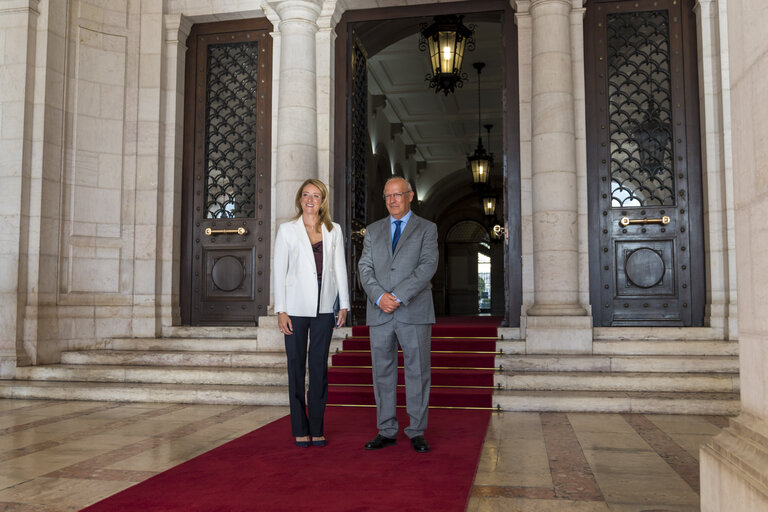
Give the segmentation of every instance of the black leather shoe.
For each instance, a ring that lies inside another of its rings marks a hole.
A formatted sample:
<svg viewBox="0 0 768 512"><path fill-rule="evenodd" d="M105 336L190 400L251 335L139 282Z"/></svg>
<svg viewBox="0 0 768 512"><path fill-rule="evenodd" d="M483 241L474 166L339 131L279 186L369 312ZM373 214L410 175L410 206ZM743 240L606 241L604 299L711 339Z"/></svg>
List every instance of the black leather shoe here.
<svg viewBox="0 0 768 512"><path fill-rule="evenodd" d="M365 444L365 450L377 450L385 447L392 446L396 444L396 438L389 438L378 434L374 439Z"/></svg>
<svg viewBox="0 0 768 512"><path fill-rule="evenodd" d="M419 453L425 453L429 451L429 446L423 435L419 435L411 438L411 443L415 451Z"/></svg>

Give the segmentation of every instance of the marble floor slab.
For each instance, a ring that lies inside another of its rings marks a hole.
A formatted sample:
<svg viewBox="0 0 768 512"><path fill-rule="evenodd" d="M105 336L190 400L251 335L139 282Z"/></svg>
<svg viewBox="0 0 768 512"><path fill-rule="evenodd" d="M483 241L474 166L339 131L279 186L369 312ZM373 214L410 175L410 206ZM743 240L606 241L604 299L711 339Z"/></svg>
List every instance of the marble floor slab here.
<svg viewBox="0 0 768 512"><path fill-rule="evenodd" d="M698 448L727 425L727 418L710 416L569 413L528 413L492 414L467 510L473 512L638 512L643 511L690 512L699 510ZM288 414L286 407L14 400L0 400L0 512L73 512Z"/></svg>

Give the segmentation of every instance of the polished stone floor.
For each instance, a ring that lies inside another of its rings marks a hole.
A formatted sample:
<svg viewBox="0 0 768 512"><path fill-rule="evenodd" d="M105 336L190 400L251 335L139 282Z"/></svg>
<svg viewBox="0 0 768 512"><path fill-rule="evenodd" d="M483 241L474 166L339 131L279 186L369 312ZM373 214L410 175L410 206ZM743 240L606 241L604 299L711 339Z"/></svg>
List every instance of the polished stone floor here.
<svg viewBox="0 0 768 512"><path fill-rule="evenodd" d="M727 418L706 416L562 413L505 413L492 416L468 507L468 511L634 511L698 511L698 448L727 424ZM77 510L287 414L287 407L0 400L0 512L60 512Z"/></svg>

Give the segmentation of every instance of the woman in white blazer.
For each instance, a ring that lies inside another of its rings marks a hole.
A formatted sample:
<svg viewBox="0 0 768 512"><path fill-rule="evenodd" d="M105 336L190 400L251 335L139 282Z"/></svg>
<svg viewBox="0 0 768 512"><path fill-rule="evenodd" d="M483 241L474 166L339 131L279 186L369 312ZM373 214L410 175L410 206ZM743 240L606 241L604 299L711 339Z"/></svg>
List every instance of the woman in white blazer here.
<svg viewBox="0 0 768 512"><path fill-rule="evenodd" d="M278 316L278 325L285 338L289 383L289 400L292 433L299 447L325 446L323 419L328 390L327 363L333 328L344 326L349 305L349 297L343 235L339 225L331 221L327 187L320 180L308 179L299 187L295 199L297 214L293 220L280 225L275 242L272 274L274 295L274 309ZM305 378L309 335L309 389L305 403ZM338 296L339 306L338 316L334 320L334 306Z"/></svg>

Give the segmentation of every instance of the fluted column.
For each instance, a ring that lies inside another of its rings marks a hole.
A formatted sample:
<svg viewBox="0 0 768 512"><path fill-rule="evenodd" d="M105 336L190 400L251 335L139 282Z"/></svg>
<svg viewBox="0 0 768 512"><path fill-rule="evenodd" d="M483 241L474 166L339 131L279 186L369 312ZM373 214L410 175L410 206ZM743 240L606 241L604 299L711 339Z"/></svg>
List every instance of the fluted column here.
<svg viewBox="0 0 768 512"><path fill-rule="evenodd" d="M318 29L316 22L321 11L319 2L308 0L284 0L269 2L279 18L277 29L280 34L280 46L279 81L277 97L278 107L277 117L275 183L275 220L276 226L295 215L293 200L296 190L304 179L318 177L317 99L316 88L316 36Z"/></svg>
<svg viewBox="0 0 768 512"><path fill-rule="evenodd" d="M579 217L577 183L577 164L573 66L571 43L571 0L532 0L529 5L532 27L531 58L532 208L532 232L534 275L534 303L527 311L527 339L529 352L587 352L591 346L591 320L579 302Z"/></svg>

